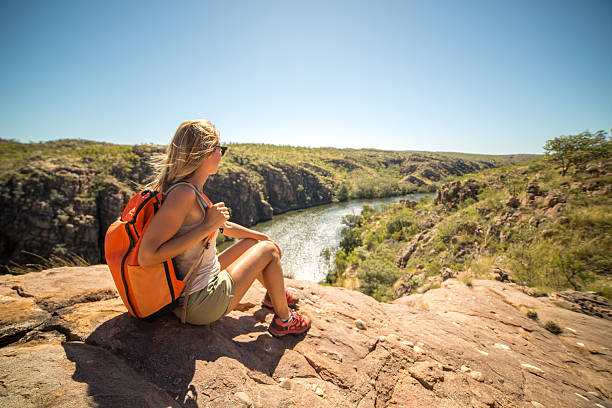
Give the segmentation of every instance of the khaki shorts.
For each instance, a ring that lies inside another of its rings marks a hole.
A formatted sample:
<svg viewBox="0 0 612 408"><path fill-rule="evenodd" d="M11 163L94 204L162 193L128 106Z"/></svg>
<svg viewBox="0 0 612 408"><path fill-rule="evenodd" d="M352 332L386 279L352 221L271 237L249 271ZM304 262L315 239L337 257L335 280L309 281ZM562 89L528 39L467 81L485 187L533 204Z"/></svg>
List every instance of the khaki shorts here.
<svg viewBox="0 0 612 408"><path fill-rule="evenodd" d="M207 287L190 295L188 301L186 318L186 322L195 325L204 325L209 324L223 317L227 312L232 302L234 295L234 283L230 275L226 270L222 270L208 283ZM174 313L180 320L183 306L180 306L174 309Z"/></svg>

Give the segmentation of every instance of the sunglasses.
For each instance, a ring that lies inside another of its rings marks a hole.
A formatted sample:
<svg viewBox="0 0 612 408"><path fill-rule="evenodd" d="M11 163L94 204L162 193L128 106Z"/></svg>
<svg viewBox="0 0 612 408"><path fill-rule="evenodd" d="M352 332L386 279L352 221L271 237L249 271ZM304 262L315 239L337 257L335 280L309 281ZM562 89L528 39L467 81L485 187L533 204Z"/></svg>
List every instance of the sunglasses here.
<svg viewBox="0 0 612 408"><path fill-rule="evenodd" d="M220 149L222 157L224 155L228 148L227 146L223 146L219 144L215 146L215 149L218 148Z"/></svg>

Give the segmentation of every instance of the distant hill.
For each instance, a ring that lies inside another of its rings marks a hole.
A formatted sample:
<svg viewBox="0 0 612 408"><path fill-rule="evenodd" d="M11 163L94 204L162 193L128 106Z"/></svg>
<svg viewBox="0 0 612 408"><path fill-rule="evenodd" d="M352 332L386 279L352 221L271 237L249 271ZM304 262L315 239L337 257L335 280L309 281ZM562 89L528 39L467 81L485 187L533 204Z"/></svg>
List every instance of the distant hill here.
<svg viewBox="0 0 612 408"><path fill-rule="evenodd" d="M48 142L26 144L8 140L0 140L0 203L3 209L0 219L4 227L0 233L0 263L6 273L13 264L13 271L27 270L14 265L32 264L34 268L69 263L79 264L103 262L103 242L106 229L118 216L129 198L152 178L153 170L149 163L153 155L165 152L165 147L152 145L118 145L100 142L67 139ZM521 163L534 157L527 155L490 156L447 153L403 152L361 149L312 148L250 144L230 144L217 175L211 176L204 189L212 200L226 202L232 210L232 220L248 226L286 211L355 198L383 197L417 191L435 191L438 184L451 177L502 165Z"/></svg>

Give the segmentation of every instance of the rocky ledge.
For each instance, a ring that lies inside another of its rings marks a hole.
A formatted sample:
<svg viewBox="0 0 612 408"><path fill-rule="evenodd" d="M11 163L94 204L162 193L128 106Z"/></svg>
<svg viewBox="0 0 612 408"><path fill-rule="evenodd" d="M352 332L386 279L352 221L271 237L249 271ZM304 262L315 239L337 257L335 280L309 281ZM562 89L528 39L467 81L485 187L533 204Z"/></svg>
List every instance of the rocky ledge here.
<svg viewBox="0 0 612 408"><path fill-rule="evenodd" d="M259 306L265 290L257 285L248 292L239 310L207 327L182 326L172 315L155 323L140 322L130 317L117 297L106 265L83 268L61 268L20 276L0 276L0 407L164 406L357 407L612 407L612 322L559 307L555 299L530 297L511 284L494 281L473 281L470 287L450 278L439 288L384 304L358 292L287 279L288 286L302 297L299 308L314 319L308 335L276 339L265 331L272 314Z"/></svg>

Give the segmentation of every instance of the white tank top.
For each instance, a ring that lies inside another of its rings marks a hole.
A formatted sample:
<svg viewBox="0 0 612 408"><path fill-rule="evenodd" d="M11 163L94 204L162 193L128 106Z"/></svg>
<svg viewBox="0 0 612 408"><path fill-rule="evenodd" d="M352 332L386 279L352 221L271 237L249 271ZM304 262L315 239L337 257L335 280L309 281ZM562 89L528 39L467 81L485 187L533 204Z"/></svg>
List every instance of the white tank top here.
<svg viewBox="0 0 612 408"><path fill-rule="evenodd" d="M207 248L202 255L202 261L198 270L194 271L195 277L193 278L191 288L187 288L180 296L186 296L190 294L201 290L205 288L214 276L220 272L220 264L216 252L216 238L218 234L218 229L211 239ZM198 262L198 257L202 251L205 240L204 238L174 258L174 262L178 277L183 280L193 265ZM181 235L201 224L204 220L195 224L183 226L178 230L175 236Z"/></svg>

